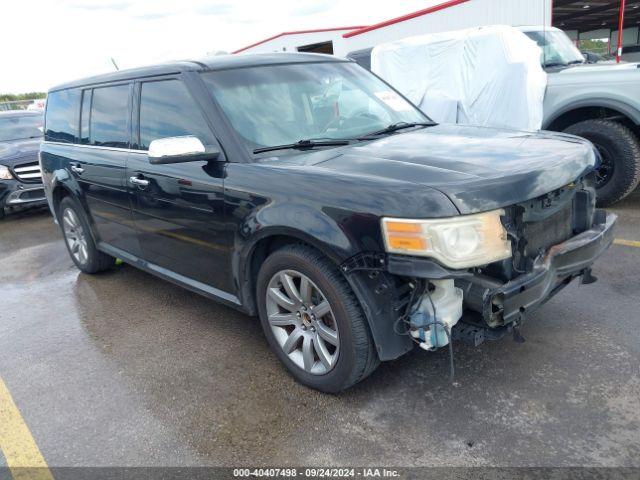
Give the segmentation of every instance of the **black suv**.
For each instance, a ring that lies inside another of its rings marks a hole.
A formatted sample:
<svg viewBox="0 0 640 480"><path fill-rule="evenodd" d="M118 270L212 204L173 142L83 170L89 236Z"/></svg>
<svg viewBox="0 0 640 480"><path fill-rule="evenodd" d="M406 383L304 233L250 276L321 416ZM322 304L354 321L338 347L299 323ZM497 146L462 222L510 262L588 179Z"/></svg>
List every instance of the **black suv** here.
<svg viewBox="0 0 640 480"><path fill-rule="evenodd" d="M466 126L436 125L394 89L353 62L312 54L268 54L223 57L117 72L60 86L49 91L41 161L47 198L64 235L71 258L82 272L95 273L112 267L115 258L259 317L269 344L294 377L309 386L332 393L348 387L370 374L381 361L397 358L417 345L429 351L449 344L455 338L475 343L518 329L531 311L578 276L588 284L592 262L611 244L615 216L596 209L591 175L598 159L591 143L573 136L550 133L536 134Z"/></svg>
<svg viewBox="0 0 640 480"><path fill-rule="evenodd" d="M38 161L39 148L42 138L43 117L42 113L30 111L9 111L0 113L0 220L4 217L6 210L38 205L47 205L41 179L40 167Z"/></svg>

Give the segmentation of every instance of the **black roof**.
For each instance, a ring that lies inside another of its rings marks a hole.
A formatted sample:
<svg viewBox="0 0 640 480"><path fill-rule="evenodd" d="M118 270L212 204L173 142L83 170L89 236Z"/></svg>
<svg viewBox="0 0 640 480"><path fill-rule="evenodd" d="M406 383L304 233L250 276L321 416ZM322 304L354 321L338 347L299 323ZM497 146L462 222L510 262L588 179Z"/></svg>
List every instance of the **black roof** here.
<svg viewBox="0 0 640 480"><path fill-rule="evenodd" d="M330 55L307 53L268 53L260 54L224 55L209 57L199 60L193 60L165 63L156 65L117 71L77 80L58 85L49 90L52 91L84 86L153 76L170 74L188 71L208 71L247 67L295 63L306 63L331 61L336 62L342 62L349 61Z"/></svg>

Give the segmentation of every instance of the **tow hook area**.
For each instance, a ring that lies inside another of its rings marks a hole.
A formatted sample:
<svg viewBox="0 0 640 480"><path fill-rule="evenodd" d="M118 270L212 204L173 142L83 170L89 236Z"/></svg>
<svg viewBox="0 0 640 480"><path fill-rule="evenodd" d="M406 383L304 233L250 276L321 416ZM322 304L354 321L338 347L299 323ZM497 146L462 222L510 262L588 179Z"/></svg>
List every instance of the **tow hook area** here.
<svg viewBox="0 0 640 480"><path fill-rule="evenodd" d="M421 348L428 351L432 351L450 344L450 333L453 327L462 316L463 304L463 290L454 286L454 280L449 279L445 280L433 280L429 282L422 297L418 300L417 305L409 316L410 335L416 340Z"/></svg>

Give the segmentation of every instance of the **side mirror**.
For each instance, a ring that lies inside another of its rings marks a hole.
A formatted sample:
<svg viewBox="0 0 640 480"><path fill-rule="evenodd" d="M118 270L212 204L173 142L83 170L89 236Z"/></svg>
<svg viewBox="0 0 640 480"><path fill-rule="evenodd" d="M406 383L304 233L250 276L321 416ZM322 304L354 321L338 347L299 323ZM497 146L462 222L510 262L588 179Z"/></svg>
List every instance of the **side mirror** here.
<svg viewBox="0 0 640 480"><path fill-rule="evenodd" d="M148 154L150 164L167 164L206 160L206 161L218 159L221 153L220 149L216 146L205 147L201 141L195 136L181 136L177 137L170 137L153 140L149 145Z"/></svg>

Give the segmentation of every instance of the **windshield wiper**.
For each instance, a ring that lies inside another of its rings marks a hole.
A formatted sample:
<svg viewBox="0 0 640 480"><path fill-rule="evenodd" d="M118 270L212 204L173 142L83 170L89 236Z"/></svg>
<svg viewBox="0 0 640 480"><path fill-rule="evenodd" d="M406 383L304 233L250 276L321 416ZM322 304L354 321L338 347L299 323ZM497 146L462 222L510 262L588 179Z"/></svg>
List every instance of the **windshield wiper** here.
<svg viewBox="0 0 640 480"><path fill-rule="evenodd" d="M365 139L371 137L382 135L395 132L404 129L419 126L433 126L438 124L434 122L399 122L390 125L380 130L368 133L358 137L358 139Z"/></svg>
<svg viewBox="0 0 640 480"><path fill-rule="evenodd" d="M351 142L349 140L331 139L324 140L320 139L304 139L294 143L258 148L253 150L254 154L285 149L298 149L302 150L326 146L338 146L347 145Z"/></svg>

